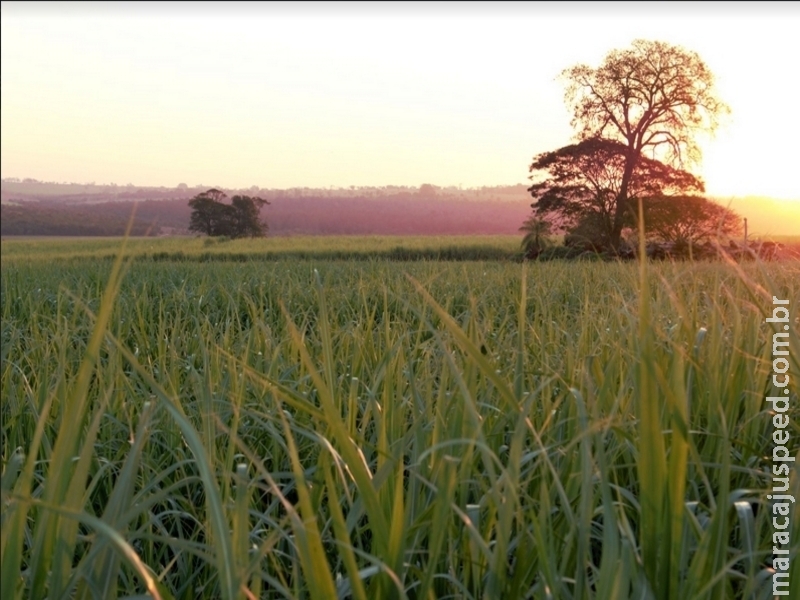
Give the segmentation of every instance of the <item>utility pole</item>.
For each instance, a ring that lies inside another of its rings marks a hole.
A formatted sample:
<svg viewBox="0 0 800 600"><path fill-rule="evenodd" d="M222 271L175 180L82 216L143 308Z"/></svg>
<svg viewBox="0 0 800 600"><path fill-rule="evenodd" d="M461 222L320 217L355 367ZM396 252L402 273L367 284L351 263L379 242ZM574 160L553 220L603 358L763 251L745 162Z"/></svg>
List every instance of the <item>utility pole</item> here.
<svg viewBox="0 0 800 600"><path fill-rule="evenodd" d="M745 245L747 245L748 233L747 218L744 218L744 241Z"/></svg>

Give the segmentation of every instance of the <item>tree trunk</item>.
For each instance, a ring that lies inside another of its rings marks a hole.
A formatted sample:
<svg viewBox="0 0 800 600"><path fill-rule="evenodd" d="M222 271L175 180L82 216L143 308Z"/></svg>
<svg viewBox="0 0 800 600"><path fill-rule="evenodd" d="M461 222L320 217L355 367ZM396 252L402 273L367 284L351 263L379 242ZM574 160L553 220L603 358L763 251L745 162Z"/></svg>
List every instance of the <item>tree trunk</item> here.
<svg viewBox="0 0 800 600"><path fill-rule="evenodd" d="M628 189L634 169L638 160L639 152L634 148L629 148L626 158L626 163L618 195L617 194L613 226L609 238L609 242L613 251L618 252L621 241L621 233L623 228L628 207Z"/></svg>

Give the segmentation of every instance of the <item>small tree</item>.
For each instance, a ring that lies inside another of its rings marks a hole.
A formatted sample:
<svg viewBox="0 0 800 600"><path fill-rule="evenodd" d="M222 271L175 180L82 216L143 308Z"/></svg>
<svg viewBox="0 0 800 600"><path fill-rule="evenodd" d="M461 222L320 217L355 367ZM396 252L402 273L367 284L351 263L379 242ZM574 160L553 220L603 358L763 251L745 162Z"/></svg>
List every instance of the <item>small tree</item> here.
<svg viewBox="0 0 800 600"><path fill-rule="evenodd" d="M221 201L227 196L218 189L212 189L199 194L190 200L188 204L192 211L189 229L195 232L211 236L216 235L221 235L220 230L224 228L225 214L225 206Z"/></svg>
<svg viewBox="0 0 800 600"><path fill-rule="evenodd" d="M192 198L188 204L192 209L189 230L211 236L227 236L232 238L247 237L262 237L266 235L268 228L266 222L260 220L260 211L262 207L270 203L263 198L237 195L232 198L230 205L223 202L227 195L216 189L211 189Z"/></svg>
<svg viewBox="0 0 800 600"><path fill-rule="evenodd" d="M688 195L670 197L660 196L645 199L643 203L646 232L648 236L679 245L692 245L716 236L730 236L739 234L742 229L741 217L730 209L700 196Z"/></svg>
<svg viewBox="0 0 800 600"><path fill-rule="evenodd" d="M259 197L253 197L238 195L232 198L233 218L233 231L236 233L230 237L261 237L265 236L268 230L268 224L264 221L260 220L260 212L264 205L269 205L268 201Z"/></svg>
<svg viewBox="0 0 800 600"><path fill-rule="evenodd" d="M535 258L548 246L550 241L548 237L551 231L551 224L545 220L531 215L518 230L525 233L521 245L527 258Z"/></svg>

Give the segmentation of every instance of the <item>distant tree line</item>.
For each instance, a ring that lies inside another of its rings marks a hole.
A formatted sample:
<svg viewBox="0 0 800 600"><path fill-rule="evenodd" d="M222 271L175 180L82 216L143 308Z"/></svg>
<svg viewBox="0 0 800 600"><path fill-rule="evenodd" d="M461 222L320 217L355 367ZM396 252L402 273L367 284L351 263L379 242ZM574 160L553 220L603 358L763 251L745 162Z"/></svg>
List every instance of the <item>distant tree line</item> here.
<svg viewBox="0 0 800 600"><path fill-rule="evenodd" d="M305 198L388 198L403 195L433 196L466 199L521 199L525 197L527 184L470 187L454 186L440 186L424 183L419 186L388 185L384 186L355 186L315 188L309 187L295 187L282 189L253 186L245 189L226 189L228 195L256 195L267 200ZM113 183L102 184L44 181L28 178L7 177L0 180L0 192L4 199L58 199L71 200L90 199L94 202L122 199L153 199L186 198L188 194L197 194L210 188L201 184L191 186L181 182L176 187L120 185Z"/></svg>
<svg viewBox="0 0 800 600"><path fill-rule="evenodd" d="M68 236L122 236L127 228L133 205L127 207L127 215L97 210L93 207L83 206L54 206L49 203L27 203L19 205L3 204L0 208L0 234L5 235ZM154 235L158 233L159 228L141 219L135 219L131 229L131 235L138 236Z"/></svg>
<svg viewBox="0 0 800 600"><path fill-rule="evenodd" d="M268 219L270 235L479 235L514 234L529 210L524 190L513 199L495 201L488 198L467 198L444 195L440 190L432 199L416 192L378 198L360 196L336 198L313 196L271 200ZM159 200L96 202L89 204L67 204L60 200L23 201L14 199L15 204L3 204L1 208L0 230L3 235L119 235L104 233L86 233L85 224L111 222L122 233L135 204L137 222L145 223L157 232L187 235L192 211L185 197ZM51 233L50 224L63 225L57 234ZM25 226L24 232L18 227L23 221Z"/></svg>

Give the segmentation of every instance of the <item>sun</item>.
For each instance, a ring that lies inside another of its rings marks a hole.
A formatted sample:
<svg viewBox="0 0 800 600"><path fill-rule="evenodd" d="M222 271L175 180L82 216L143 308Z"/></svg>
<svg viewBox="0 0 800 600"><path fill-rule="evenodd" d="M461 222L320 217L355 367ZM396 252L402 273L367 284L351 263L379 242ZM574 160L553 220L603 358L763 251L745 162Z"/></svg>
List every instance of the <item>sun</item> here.
<svg viewBox="0 0 800 600"><path fill-rule="evenodd" d="M797 177L797 153L794 147L796 136L791 134L792 122L786 118L788 108L781 99L776 99L771 110L765 111L761 103L761 92L745 89L729 90L732 111L730 121L720 127L713 138L701 140L703 155L698 171L706 182L707 193L712 196L756 196L800 201L800 181Z"/></svg>

